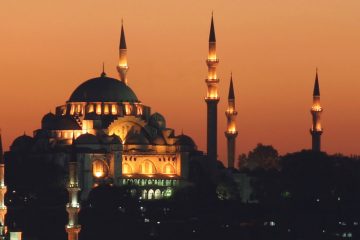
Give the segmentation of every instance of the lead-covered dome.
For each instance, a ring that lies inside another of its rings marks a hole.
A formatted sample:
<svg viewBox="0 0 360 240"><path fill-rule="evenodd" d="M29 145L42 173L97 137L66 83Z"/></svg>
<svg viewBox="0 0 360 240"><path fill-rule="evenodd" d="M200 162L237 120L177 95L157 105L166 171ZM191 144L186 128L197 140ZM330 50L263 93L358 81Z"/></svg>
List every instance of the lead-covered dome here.
<svg viewBox="0 0 360 240"><path fill-rule="evenodd" d="M129 87L124 83L116 79L110 78L103 74L102 73L101 77L91 79L83 83L77 87L70 97L69 102L139 102L135 94L130 87Z"/></svg>

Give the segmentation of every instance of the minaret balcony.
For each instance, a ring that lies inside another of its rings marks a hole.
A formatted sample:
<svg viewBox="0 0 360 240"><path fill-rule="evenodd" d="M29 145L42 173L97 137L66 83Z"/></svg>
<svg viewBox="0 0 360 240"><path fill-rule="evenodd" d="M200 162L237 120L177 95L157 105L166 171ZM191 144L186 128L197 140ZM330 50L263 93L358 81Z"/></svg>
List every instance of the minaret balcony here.
<svg viewBox="0 0 360 240"><path fill-rule="evenodd" d="M239 113L235 110L226 110L225 114L227 115L225 116L235 116Z"/></svg>
<svg viewBox="0 0 360 240"><path fill-rule="evenodd" d="M205 82L209 84L218 83L219 83L220 79L218 78L214 78L216 79L206 79Z"/></svg>
<svg viewBox="0 0 360 240"><path fill-rule="evenodd" d="M322 128L318 129L311 128L310 131L311 134L322 134L323 133L323 129Z"/></svg>
<svg viewBox="0 0 360 240"><path fill-rule="evenodd" d="M220 99L219 96L209 96L205 98L205 101L208 102L217 101L217 103Z"/></svg>
<svg viewBox="0 0 360 240"><path fill-rule="evenodd" d="M206 62L208 67L216 67L218 65L219 61L219 59L207 59Z"/></svg>
<svg viewBox="0 0 360 240"><path fill-rule="evenodd" d="M233 138L237 137L238 133L238 131L234 130L229 130L225 132L225 136L228 138Z"/></svg>
<svg viewBox="0 0 360 240"><path fill-rule="evenodd" d="M68 232L79 233L81 229L81 225L72 225L68 224L67 226L66 224L66 231Z"/></svg>
<svg viewBox="0 0 360 240"><path fill-rule="evenodd" d="M312 112L322 112L323 110L321 106L319 105L313 105L311 109Z"/></svg>

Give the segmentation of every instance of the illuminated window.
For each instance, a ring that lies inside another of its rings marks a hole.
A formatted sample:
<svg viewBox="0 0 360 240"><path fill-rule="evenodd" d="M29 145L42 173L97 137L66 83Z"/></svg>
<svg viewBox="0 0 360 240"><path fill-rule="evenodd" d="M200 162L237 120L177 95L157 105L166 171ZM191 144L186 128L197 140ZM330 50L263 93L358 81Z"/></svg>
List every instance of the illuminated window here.
<svg viewBox="0 0 360 240"><path fill-rule="evenodd" d="M133 172L131 167L128 163L124 163L122 167L122 170L123 174L132 174Z"/></svg>
<svg viewBox="0 0 360 240"><path fill-rule="evenodd" d="M76 107L76 111L77 113L81 113L81 105L77 105Z"/></svg>
<svg viewBox="0 0 360 240"><path fill-rule="evenodd" d="M107 166L105 162L101 160L95 160L92 165L93 169L93 176L97 178L102 178L107 176L108 170Z"/></svg>
<svg viewBox="0 0 360 240"><path fill-rule="evenodd" d="M101 104L97 104L96 107L96 114L99 115L101 114Z"/></svg>
<svg viewBox="0 0 360 240"><path fill-rule="evenodd" d="M175 174L175 168L170 164L166 164L163 168L163 173L166 174Z"/></svg>
<svg viewBox="0 0 360 240"><path fill-rule="evenodd" d="M168 198L172 196L173 192L171 188L167 188L164 192L163 194L165 198L166 196Z"/></svg>
<svg viewBox="0 0 360 240"><path fill-rule="evenodd" d="M142 115L143 111L142 113L142 107L141 106L137 106L137 115Z"/></svg>
<svg viewBox="0 0 360 240"><path fill-rule="evenodd" d="M127 115L131 114L132 110L132 106L129 104L125 104L125 114Z"/></svg>
<svg viewBox="0 0 360 240"><path fill-rule="evenodd" d="M107 104L105 105L104 106L104 114L107 114L105 115L109 114L109 105Z"/></svg>
<svg viewBox="0 0 360 240"><path fill-rule="evenodd" d="M147 190L143 190L142 194L142 198L145 199L147 199Z"/></svg>
<svg viewBox="0 0 360 240"><path fill-rule="evenodd" d="M149 200L154 199L154 190L150 189L148 193L148 198Z"/></svg>
<svg viewBox="0 0 360 240"><path fill-rule="evenodd" d="M154 164L150 161L149 160L146 160L141 164L140 168L140 172L143 174L154 174L156 173L156 169Z"/></svg>
<svg viewBox="0 0 360 240"><path fill-rule="evenodd" d="M75 105L71 105L70 110L70 115L74 115L75 109Z"/></svg>
<svg viewBox="0 0 360 240"><path fill-rule="evenodd" d="M88 107L88 113L90 113L94 112L94 105L93 104L89 104Z"/></svg>
<svg viewBox="0 0 360 240"><path fill-rule="evenodd" d="M155 199L160 199L161 197L161 193L160 189L156 189L155 192L154 196L155 194Z"/></svg>
<svg viewBox="0 0 360 240"><path fill-rule="evenodd" d="M117 113L117 107L114 103L111 107L111 113L114 115L118 114Z"/></svg>

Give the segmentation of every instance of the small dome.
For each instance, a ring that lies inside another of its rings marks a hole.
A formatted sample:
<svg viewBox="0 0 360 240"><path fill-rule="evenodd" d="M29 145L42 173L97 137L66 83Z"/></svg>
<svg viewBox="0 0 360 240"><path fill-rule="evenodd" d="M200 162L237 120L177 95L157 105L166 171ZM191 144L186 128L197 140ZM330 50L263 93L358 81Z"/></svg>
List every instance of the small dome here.
<svg viewBox="0 0 360 240"><path fill-rule="evenodd" d="M149 124L154 127L158 129L165 129L166 127L166 121L164 117L159 113L155 112L157 113L152 114L149 120Z"/></svg>
<svg viewBox="0 0 360 240"><path fill-rule="evenodd" d="M119 136L118 136L114 134L110 135L110 136L106 134L105 134L101 136L101 142L107 144L121 144L122 142Z"/></svg>
<svg viewBox="0 0 360 240"><path fill-rule="evenodd" d="M28 136L24 133L25 134L15 139L12 144L10 148L11 151L27 151L31 149L34 143L34 139L32 137Z"/></svg>
<svg viewBox="0 0 360 240"><path fill-rule="evenodd" d="M116 79L110 78L104 74L100 77L91 79L83 83L75 89L70 98L68 102L139 102L135 94L130 87L129 87L124 83Z"/></svg>
<svg viewBox="0 0 360 240"><path fill-rule="evenodd" d="M182 134L176 137L177 141L176 140L175 145L187 146L191 147L196 148L196 145L192 138L186 135Z"/></svg>
<svg viewBox="0 0 360 240"><path fill-rule="evenodd" d="M56 122L56 116L52 113L50 112L45 115L44 116L41 121L42 130L43 129L49 130L54 129Z"/></svg>
<svg viewBox="0 0 360 240"><path fill-rule="evenodd" d="M58 118L55 125L55 129L58 130L81 130L81 127L79 125L76 121L76 120L70 117L60 117L62 118Z"/></svg>
<svg viewBox="0 0 360 240"><path fill-rule="evenodd" d="M156 145L166 145L166 143L165 139L161 136L156 136L152 141L153 144Z"/></svg>
<svg viewBox="0 0 360 240"><path fill-rule="evenodd" d="M114 134L110 136L113 138L111 142L111 144L122 144L122 141L120 137Z"/></svg>
<svg viewBox="0 0 360 240"><path fill-rule="evenodd" d="M150 144L149 140L143 135L145 134L130 132L126 137L125 144L142 145L146 145Z"/></svg>
<svg viewBox="0 0 360 240"><path fill-rule="evenodd" d="M87 133L80 135L77 139L76 137L75 144L99 144L99 140L96 135L91 134Z"/></svg>

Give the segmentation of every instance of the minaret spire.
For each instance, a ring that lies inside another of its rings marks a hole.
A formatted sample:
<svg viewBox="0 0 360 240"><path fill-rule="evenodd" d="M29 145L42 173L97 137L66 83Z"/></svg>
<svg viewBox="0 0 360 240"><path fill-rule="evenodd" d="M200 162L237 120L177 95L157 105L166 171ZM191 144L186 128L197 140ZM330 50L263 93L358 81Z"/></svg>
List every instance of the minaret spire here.
<svg viewBox="0 0 360 240"><path fill-rule="evenodd" d="M209 37L209 42L216 42L216 39L215 30L213 18L213 14L212 12L211 23Z"/></svg>
<svg viewBox="0 0 360 240"><path fill-rule="evenodd" d="M320 96L319 80L318 79L318 70L316 67L316 74L315 81L314 85L313 96Z"/></svg>
<svg viewBox="0 0 360 240"><path fill-rule="evenodd" d="M321 135L323 132L320 119L321 118L321 114L323 110L320 104L320 90L318 76L318 71L316 68L316 73L314 86L313 93L313 104L311 109L312 119L312 127L310 130L310 132L312 136L312 150L315 151L321 151Z"/></svg>
<svg viewBox="0 0 360 240"><path fill-rule="evenodd" d="M228 168L234 168L236 145L236 138L238 134L238 133L236 129L236 120L237 112L235 108L235 98L233 86L232 72L231 74L228 98L228 106L226 111L225 114L227 118L227 130L225 131L225 135L227 139L227 154Z"/></svg>
<svg viewBox="0 0 360 240"><path fill-rule="evenodd" d="M103 62L102 66L102 70L101 77L106 77L105 68L105 63Z"/></svg>
<svg viewBox="0 0 360 240"><path fill-rule="evenodd" d="M120 78L121 81L127 84L127 74L129 67L128 69L127 56L127 48L126 43L124 27L122 19L121 30L120 40L119 49L119 62L117 68Z"/></svg>
<svg viewBox="0 0 360 240"><path fill-rule="evenodd" d="M206 80L207 88L207 95L205 99L207 106L207 152L209 160L214 167L216 163L217 159L217 105L219 101L218 88L219 78L218 80L216 69L219 62L216 52L216 40L214 22L213 14L212 13L210 28L208 57L206 61L208 69L208 76Z"/></svg>
<svg viewBox="0 0 360 240"><path fill-rule="evenodd" d="M73 142L70 155L69 168L69 175L68 179L67 188L69 195L69 203L65 206L68 213L68 223L66 226L66 231L68 234L68 240L78 240L78 236L82 226L78 222L78 214L80 210L80 204L78 200L78 193L80 189L77 170L78 166L76 154L75 145Z"/></svg>
<svg viewBox="0 0 360 240"><path fill-rule="evenodd" d="M2 141L2 137L1 128L0 130L0 240L2 240L6 239L7 229L6 225L5 224L5 217L7 212L7 208L5 204L5 195L7 191L7 188L4 181L5 169L4 159Z"/></svg>

